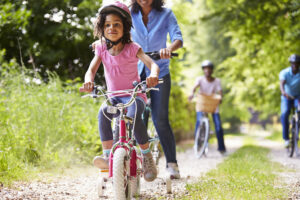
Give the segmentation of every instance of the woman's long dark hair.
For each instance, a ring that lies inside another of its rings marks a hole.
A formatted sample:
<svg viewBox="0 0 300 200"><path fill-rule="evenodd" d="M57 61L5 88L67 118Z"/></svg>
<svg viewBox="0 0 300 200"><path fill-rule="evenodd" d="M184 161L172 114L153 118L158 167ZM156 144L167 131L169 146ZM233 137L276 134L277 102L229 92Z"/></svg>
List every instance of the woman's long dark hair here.
<svg viewBox="0 0 300 200"><path fill-rule="evenodd" d="M164 0L153 0L152 7L152 8L157 10L158 11L162 11L163 8L162 8L164 4ZM133 13L136 13L140 11L141 9L142 11L142 9L138 3L137 4L137 0L131 0L131 5L132 9L131 7Z"/></svg>
<svg viewBox="0 0 300 200"><path fill-rule="evenodd" d="M122 21L123 25L123 36L121 40L122 43L124 44L132 42L130 33L131 27L129 23L128 23L126 19L117 12L109 12L111 13L107 13L99 14L96 20L94 27L94 37L99 37L97 38L102 39L104 36L104 28L106 17L106 16L110 14L114 14L120 17Z"/></svg>

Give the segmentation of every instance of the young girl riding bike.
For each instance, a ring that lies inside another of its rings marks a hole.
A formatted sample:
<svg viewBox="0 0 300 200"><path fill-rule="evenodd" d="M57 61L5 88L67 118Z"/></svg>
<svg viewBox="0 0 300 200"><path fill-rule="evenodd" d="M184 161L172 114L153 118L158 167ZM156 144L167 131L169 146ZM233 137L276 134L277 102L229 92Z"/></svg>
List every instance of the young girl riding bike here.
<svg viewBox="0 0 300 200"><path fill-rule="evenodd" d="M153 62L151 58L147 56L139 45L131 41L130 30L132 26L131 14L127 6L119 1L102 7L99 12L94 27L94 36L99 38L102 43L98 43L95 49L95 55L85 75L85 81L81 90L87 92L92 92L94 85L94 77L102 61L104 68L104 73L108 91L112 91L130 89L134 87L132 83L135 81L140 82L140 78L138 74L137 65L139 58L152 71L147 78L147 86L152 87L158 84L159 67ZM134 131L135 137L140 147L143 157L143 162L144 179L147 181L153 181L157 175L157 170L150 151L147 132L141 116L145 107L146 95L141 93L138 96L135 103L128 108L127 112L127 116L134 118L135 116ZM101 169L109 169L109 156L113 143L113 137L110 118L116 117L107 112L107 105L100 107L98 119L99 123L100 138L102 142L103 152L103 156L96 156L93 161L95 166ZM124 96L112 97L113 103L126 103L130 98L130 96Z"/></svg>

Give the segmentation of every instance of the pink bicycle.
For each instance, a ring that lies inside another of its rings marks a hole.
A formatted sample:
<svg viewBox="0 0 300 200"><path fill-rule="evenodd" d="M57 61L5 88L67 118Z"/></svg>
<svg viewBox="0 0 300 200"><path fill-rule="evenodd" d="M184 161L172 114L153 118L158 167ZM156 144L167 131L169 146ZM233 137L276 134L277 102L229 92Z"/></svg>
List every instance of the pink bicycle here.
<svg viewBox="0 0 300 200"><path fill-rule="evenodd" d="M104 103L106 103L108 107L107 109L110 114L115 114L119 111L120 113L118 118L119 139L113 146L109 158L109 170L100 170L101 174L108 173L108 177L112 179L114 199L130 199L134 196L139 195L140 191L140 179L142 175L142 158L135 144L136 144L132 128L135 119L126 116L126 108L130 106L134 103L138 93L145 93L151 90L158 90L158 88L147 88L145 81L138 83L134 83L135 87L133 89L110 92L105 91L101 86L95 86L91 94L84 95L83 97L91 97L96 98L101 97L105 97ZM100 176L97 182L98 197L103 196L108 180L105 176ZM112 95L114 96L129 94L131 97L129 101L125 104L120 103L113 105L110 100ZM158 82L161 83L162 79Z"/></svg>

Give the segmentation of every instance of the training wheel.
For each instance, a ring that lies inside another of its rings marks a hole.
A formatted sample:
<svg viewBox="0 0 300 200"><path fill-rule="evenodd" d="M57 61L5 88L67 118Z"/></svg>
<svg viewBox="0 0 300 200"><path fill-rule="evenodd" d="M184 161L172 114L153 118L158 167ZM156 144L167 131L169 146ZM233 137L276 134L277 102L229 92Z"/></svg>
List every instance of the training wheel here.
<svg viewBox="0 0 300 200"><path fill-rule="evenodd" d="M104 196L104 190L106 189L106 185L107 179L106 177L102 177L100 176L97 181L97 187L98 197L100 197Z"/></svg>
<svg viewBox="0 0 300 200"><path fill-rule="evenodd" d="M167 193L170 194L172 193L172 186L170 177L167 177L166 180L166 185Z"/></svg>

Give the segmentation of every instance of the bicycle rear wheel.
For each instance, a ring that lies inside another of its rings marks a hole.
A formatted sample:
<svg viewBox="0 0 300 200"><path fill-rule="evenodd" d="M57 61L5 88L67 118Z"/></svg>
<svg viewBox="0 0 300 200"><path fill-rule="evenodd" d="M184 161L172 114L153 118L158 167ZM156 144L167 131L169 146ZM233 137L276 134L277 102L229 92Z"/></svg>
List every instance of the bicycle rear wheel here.
<svg viewBox="0 0 300 200"><path fill-rule="evenodd" d="M113 159L113 187L114 199L119 200L130 200L131 198L131 193L130 174L130 170L129 161L127 157L127 153L125 149L121 148L119 148L115 151Z"/></svg>
<svg viewBox="0 0 300 200"><path fill-rule="evenodd" d="M209 123L208 118L205 118L203 117L200 122L199 126L197 127L195 139L194 145L194 149L195 155L199 158L203 155L208 144L209 130Z"/></svg>

